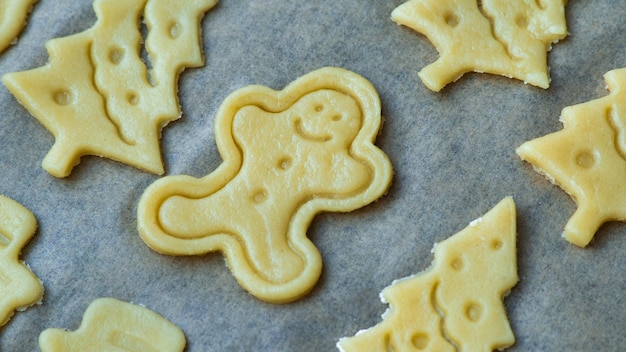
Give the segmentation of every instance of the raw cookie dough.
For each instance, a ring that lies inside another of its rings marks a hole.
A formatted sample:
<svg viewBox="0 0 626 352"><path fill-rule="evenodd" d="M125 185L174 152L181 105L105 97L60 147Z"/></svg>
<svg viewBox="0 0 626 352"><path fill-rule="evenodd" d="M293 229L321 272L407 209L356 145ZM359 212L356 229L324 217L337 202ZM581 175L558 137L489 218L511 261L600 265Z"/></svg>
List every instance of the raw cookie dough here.
<svg viewBox="0 0 626 352"><path fill-rule="evenodd" d="M484 216L474 221L462 231L434 246L434 261L431 267L423 273L396 281L381 293L382 303L390 303L390 308L383 316L384 321L369 329L360 331L353 337L341 339L337 346L342 352L387 351L489 351L506 348L516 341L508 321L502 299L518 281L516 258L516 222L515 205L511 197L503 200Z"/></svg>
<svg viewBox="0 0 626 352"><path fill-rule="evenodd" d="M17 37L24 27L29 13L37 0L0 0L0 52L4 51L7 47L16 42Z"/></svg>
<svg viewBox="0 0 626 352"><path fill-rule="evenodd" d="M423 34L432 42L440 54L440 58L420 71L418 75L430 90L439 91L449 83L457 80L466 72L484 72L512 77L542 88L548 88L550 82L547 64L547 51L551 49L551 44L567 36L564 7L568 0L545 0L541 2L522 0L411 0L396 8L392 13L392 20Z"/></svg>
<svg viewBox="0 0 626 352"><path fill-rule="evenodd" d="M215 124L216 142L224 162L217 170L200 179L187 176L171 176L160 179L146 190L138 204L138 229L144 241L154 250L168 255L193 255L216 251L223 252L233 274L244 288L260 299L274 303L284 303L298 299L310 291L319 278L322 265L320 253L305 234L314 215L322 211L347 212L367 205L384 194L391 183L392 168L387 156L373 144L381 124L381 108L378 94L369 82L357 74L338 68L323 68L301 77L279 92L262 86L249 86L236 91L225 100L218 111Z"/></svg>
<svg viewBox="0 0 626 352"><path fill-rule="evenodd" d="M84 313L83 320L78 330L74 331L69 331L53 328L44 330L39 337L39 345L42 352L81 352L85 351L100 352L118 351L165 352L182 352L186 344L185 336L179 328L161 316L144 307L124 302L111 298L101 298L92 302Z"/></svg>
<svg viewBox="0 0 626 352"><path fill-rule="evenodd" d="M164 173L159 143L162 126L182 116L177 96L178 75L186 67L197 67L203 64L199 28L202 15L216 4L217 0L188 0L182 7L178 0L95 0L94 7L98 20L94 27L78 34L49 41L46 45L50 58L48 65L36 69L3 75L3 82L20 103L56 137L55 143L43 161L43 168L55 177L67 177L83 155L96 155L116 160L156 174ZM142 60L140 48L143 40L139 25L142 15L149 31L145 43L153 67L150 71Z"/></svg>
<svg viewBox="0 0 626 352"><path fill-rule="evenodd" d="M37 226L37 222L34 216L30 211L11 199L0 195L0 326L6 324L16 309L21 310L42 300L43 288L41 283L28 267L21 262L18 257L22 249L35 233Z"/></svg>
<svg viewBox="0 0 626 352"><path fill-rule="evenodd" d="M567 192L577 204L578 208L566 225L563 234L566 240L582 248L589 244L599 227L607 221L626 221L626 94L623 90L626 85L626 67L606 73L605 78L610 95L584 103L564 108L561 115L561 120L564 126L563 130L547 135L525 143L516 150L521 159L531 163L537 171Z"/></svg>

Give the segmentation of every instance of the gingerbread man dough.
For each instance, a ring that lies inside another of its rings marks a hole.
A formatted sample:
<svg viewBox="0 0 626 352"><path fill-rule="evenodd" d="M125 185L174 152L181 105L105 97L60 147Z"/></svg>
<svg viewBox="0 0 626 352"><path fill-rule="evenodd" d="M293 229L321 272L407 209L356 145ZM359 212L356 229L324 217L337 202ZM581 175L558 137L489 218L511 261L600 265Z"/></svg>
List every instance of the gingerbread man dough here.
<svg viewBox="0 0 626 352"><path fill-rule="evenodd" d="M227 98L218 112L215 127L217 144L225 162L216 171L200 179L184 176L165 177L146 189L140 202L138 212L138 228L143 239L153 250L172 255L195 255L219 250L225 254L231 270L242 286L260 299L275 303L289 302L302 297L313 287L319 276L322 264L319 252L306 236L306 230L314 215L322 211L350 211L370 203L381 196L388 188L392 174L391 164L384 153L373 145L381 120L378 95L369 82L354 73L339 68L325 68L304 76L279 92L260 86L250 86L237 91Z"/></svg>

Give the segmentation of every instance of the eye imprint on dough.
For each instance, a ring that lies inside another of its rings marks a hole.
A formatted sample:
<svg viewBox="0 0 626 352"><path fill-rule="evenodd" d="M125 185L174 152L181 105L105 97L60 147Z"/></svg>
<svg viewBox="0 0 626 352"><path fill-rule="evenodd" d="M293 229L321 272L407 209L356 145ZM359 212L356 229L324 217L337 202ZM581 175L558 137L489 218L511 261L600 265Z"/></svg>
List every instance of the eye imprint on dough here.
<svg viewBox="0 0 626 352"><path fill-rule="evenodd" d="M596 159L593 153L588 151L579 152L575 159L577 165L584 169L591 169L596 163Z"/></svg>
<svg viewBox="0 0 626 352"><path fill-rule="evenodd" d="M479 304L475 303L471 303L467 305L465 312L466 317L471 321L474 322L478 321L481 317L482 313L482 308Z"/></svg>
<svg viewBox="0 0 626 352"><path fill-rule="evenodd" d="M459 258L455 258L450 264L453 270L454 269L456 271L460 271L462 270L464 265L462 260Z"/></svg>
<svg viewBox="0 0 626 352"><path fill-rule="evenodd" d="M116 65L120 64L123 59L125 54L123 49L115 47L109 51L109 59L112 64Z"/></svg>
<svg viewBox="0 0 626 352"><path fill-rule="evenodd" d="M524 29L528 27L528 19L525 15L521 14L517 16L515 22L518 27L522 29Z"/></svg>
<svg viewBox="0 0 626 352"><path fill-rule="evenodd" d="M414 347L418 349L419 350L423 350L427 348L429 343L429 336L425 333L417 333L412 337L411 341Z"/></svg>
<svg viewBox="0 0 626 352"><path fill-rule="evenodd" d="M285 171L289 169L291 167L292 163L292 159L289 157L283 157L285 158L281 158L278 162L278 168Z"/></svg>
<svg viewBox="0 0 626 352"><path fill-rule="evenodd" d="M267 200L268 196L267 192L264 190L260 190L254 194L252 198L253 201L258 204L265 202Z"/></svg>
<svg viewBox="0 0 626 352"><path fill-rule="evenodd" d="M128 92L127 95L127 99L128 103L132 105L136 105L139 103L139 99L138 95L132 92Z"/></svg>
<svg viewBox="0 0 626 352"><path fill-rule="evenodd" d="M384 341L385 351L395 351L396 349L391 339L391 335L389 334L384 337Z"/></svg>
<svg viewBox="0 0 626 352"><path fill-rule="evenodd" d="M55 102L59 105L65 106L70 104L72 100L72 96L70 92L68 90L64 89L59 89L53 94L53 98Z"/></svg>
<svg viewBox="0 0 626 352"><path fill-rule="evenodd" d="M497 250L501 249L503 245L502 241L498 239L493 239L491 243L491 248L495 250Z"/></svg>
<svg viewBox="0 0 626 352"><path fill-rule="evenodd" d="M178 22L174 22L170 25L169 30L169 34L170 38L175 39L176 39L180 36L181 32L181 27L179 23Z"/></svg>
<svg viewBox="0 0 626 352"><path fill-rule="evenodd" d="M446 13L444 16L444 20L447 25L453 28L457 26L459 24L459 20L458 16L453 13L449 12L451 13Z"/></svg>

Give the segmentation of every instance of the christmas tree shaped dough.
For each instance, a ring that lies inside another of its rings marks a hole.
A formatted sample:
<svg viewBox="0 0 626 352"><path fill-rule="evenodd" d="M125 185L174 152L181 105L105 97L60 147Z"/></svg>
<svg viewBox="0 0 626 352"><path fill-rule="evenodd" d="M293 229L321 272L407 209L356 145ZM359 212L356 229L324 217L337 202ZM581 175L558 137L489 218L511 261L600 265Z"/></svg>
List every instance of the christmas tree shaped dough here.
<svg viewBox="0 0 626 352"><path fill-rule="evenodd" d="M220 251L226 256L231 271L243 287L258 298L273 303L285 303L302 297L313 287L321 272L321 254L306 236L306 231L313 217L321 211L346 212L365 206L385 193L391 181L392 169L387 156L373 144L381 124L381 109L378 94L369 82L359 75L343 69L327 67L310 73L298 79L281 91L276 91L260 86L245 87L231 94L223 103L218 111L215 124L215 139L224 162L217 170L200 179L187 176L172 176L159 179L144 192L138 206L138 228L143 240L154 250L171 255L189 255Z"/></svg>
<svg viewBox="0 0 626 352"><path fill-rule="evenodd" d="M38 224L33 214L21 205L11 199L0 195L0 326L4 325L13 314L16 309L23 309L40 301L43 293L43 288L41 283L28 267L21 263L18 257L22 249L35 233Z"/></svg>
<svg viewBox="0 0 626 352"><path fill-rule="evenodd" d="M81 33L49 41L46 45L51 61L45 66L27 71L10 73L3 76L3 82L20 103L55 136L55 143L43 161L43 168L55 177L66 177L84 154L110 158L156 174L164 173L159 143L162 127L181 116L177 95L177 77L185 67L196 67L203 64L199 28L202 15L216 4L217 0L188 0L182 7L178 0L95 0L94 7L98 20L93 27ZM140 20L143 16L148 30L145 46L151 60L152 70L141 59L141 47L143 40L140 29Z"/></svg>
<svg viewBox="0 0 626 352"><path fill-rule="evenodd" d="M626 90L626 67L608 72L605 77L610 94L603 98L564 108L561 115L561 120L564 126L563 130L526 142L517 149L518 155L524 160L532 164L535 168L568 193L578 205L577 210L566 225L563 234L566 240L582 248L589 243L600 226L606 221L626 221Z"/></svg>
<svg viewBox="0 0 626 352"><path fill-rule="evenodd" d="M147 308L127 303L111 298L101 298L92 302L84 313L83 320L78 330L74 331L69 331L53 328L45 330L39 335L39 345L42 352L81 352L85 351L102 352L116 351L123 352L182 352L186 344L185 336L179 328L161 316Z"/></svg>
<svg viewBox="0 0 626 352"><path fill-rule="evenodd" d="M516 223L515 206L511 197L503 200L484 216L474 221L462 231L434 246L434 261L430 269L420 274L396 281L381 293L382 302L390 304L390 308L385 314L381 323L369 329L360 331L353 337L341 339L337 345L340 350L346 352L382 351L488 351L505 348L512 345L515 339L507 318L502 299L518 281L516 258Z"/></svg>
<svg viewBox="0 0 626 352"><path fill-rule="evenodd" d="M391 16L394 21L425 35L434 45L440 54L440 58L420 71L418 75L429 89L437 92L450 82L456 81L466 72L483 72L513 77L542 88L548 88L550 80L548 74L547 55L552 43L564 38L567 34L564 12L565 0L545 0L540 2L523 0L410 0L394 10Z"/></svg>

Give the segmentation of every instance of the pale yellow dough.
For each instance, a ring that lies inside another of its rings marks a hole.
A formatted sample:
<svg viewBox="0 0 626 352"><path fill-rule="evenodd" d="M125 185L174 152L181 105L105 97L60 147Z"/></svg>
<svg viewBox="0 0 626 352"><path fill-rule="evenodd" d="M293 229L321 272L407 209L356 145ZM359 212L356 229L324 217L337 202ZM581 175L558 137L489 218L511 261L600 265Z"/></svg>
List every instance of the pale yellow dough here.
<svg viewBox="0 0 626 352"><path fill-rule="evenodd" d="M0 0L0 53L15 42L17 37L24 27L26 23L28 15L37 0Z"/></svg>
<svg viewBox="0 0 626 352"><path fill-rule="evenodd" d="M508 321L502 299L518 281L516 253L516 224L515 205L511 197L507 197L481 218L474 221L462 231L436 245L434 249L434 261L430 269L420 274L396 281L381 293L382 302L390 304L390 308L385 314L381 323L369 329L360 331L353 337L341 339L337 346L343 352L394 351L489 351L505 348L514 344L515 338Z"/></svg>
<svg viewBox="0 0 626 352"><path fill-rule="evenodd" d="M544 0L540 2L525 0L410 0L394 10L391 16L393 20L427 36L439 52L440 58L420 71L419 76L427 87L434 91L438 91L451 82L455 81L468 72L484 72L512 77L542 88L547 88L550 82L547 64L547 55L552 43L564 38L567 34L564 10L567 0Z"/></svg>
<svg viewBox="0 0 626 352"><path fill-rule="evenodd" d="M45 66L31 70L3 75L3 82L20 103L55 136L55 143L43 161L42 166L55 177L67 177L83 155L103 156L157 174L164 172L159 143L162 126L182 116L177 96L178 75L184 68L201 66L203 62L199 31L202 15L216 4L217 0L189 0L181 7L179 0L95 0L94 7L98 20L94 27L78 34L49 41L46 45L51 61ZM141 58L142 37L139 26L142 15L149 30L145 45L153 66L150 71Z"/></svg>
<svg viewBox="0 0 626 352"><path fill-rule="evenodd" d="M20 310L37 303L41 301L43 293L43 288L41 283L29 268L19 260L19 255L22 249L35 233L37 226L37 222L34 216L30 211L11 199L0 195L0 326L5 325L16 310Z"/></svg>
<svg viewBox="0 0 626 352"><path fill-rule="evenodd" d="M563 130L526 142L517 149L517 154L569 194L579 207L565 226L564 233L565 239L574 244L581 247L588 245L601 225L608 221L626 221L626 90L626 67L608 72L605 77L610 95L584 103L564 108L560 119L564 126Z"/></svg>
<svg viewBox="0 0 626 352"><path fill-rule="evenodd" d="M144 307L124 302L111 298L101 298L92 302L84 313L83 320L78 330L70 331L53 328L44 330L39 337L39 345L42 352L82 352L86 351L99 352L127 351L156 352L182 352L187 342L182 331L175 325L156 313Z"/></svg>
<svg viewBox="0 0 626 352"><path fill-rule="evenodd" d="M260 86L249 86L236 91L226 98L218 111L215 123L216 142L224 162L217 170L200 179L187 176L171 176L160 179L145 191L138 205L138 228L142 238L152 249L168 255L193 255L216 251L223 251L233 274L244 288L260 299L275 303L284 303L300 298L312 289L320 274L322 265L320 254L305 234L313 216L322 211L347 212L369 204L385 193L392 179L392 167L386 155L373 144L381 124L381 107L377 92L367 80L352 72L338 68L323 68L301 77L279 92Z"/></svg>

